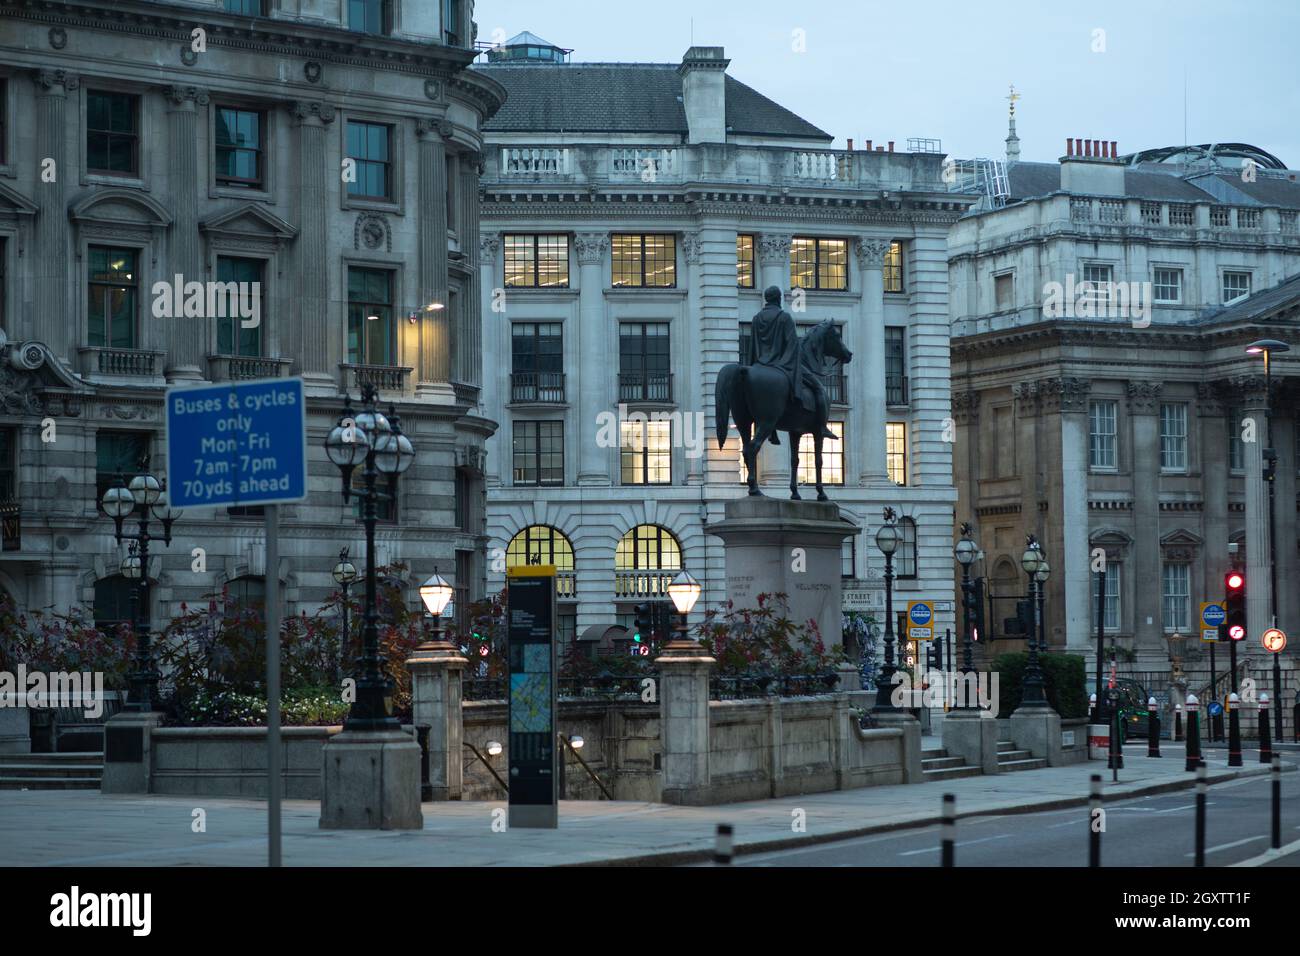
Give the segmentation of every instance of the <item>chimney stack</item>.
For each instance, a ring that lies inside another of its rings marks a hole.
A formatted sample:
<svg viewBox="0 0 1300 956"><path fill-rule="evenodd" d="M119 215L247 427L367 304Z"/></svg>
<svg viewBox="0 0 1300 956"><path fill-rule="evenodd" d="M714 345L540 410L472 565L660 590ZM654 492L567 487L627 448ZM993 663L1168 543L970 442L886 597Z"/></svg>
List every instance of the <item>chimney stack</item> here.
<svg viewBox="0 0 1300 956"><path fill-rule="evenodd" d="M726 143L725 72L729 64L722 47L691 46L686 53L677 70L682 82L682 98L688 126L689 143Z"/></svg>
<svg viewBox="0 0 1300 956"><path fill-rule="evenodd" d="M847 138L847 151L853 152L854 147L854 140L851 138Z"/></svg>
<svg viewBox="0 0 1300 956"><path fill-rule="evenodd" d="M1061 157L1061 189L1068 193L1121 197L1125 196L1124 168L1118 159L1117 141L1099 139L1067 138L1065 155Z"/></svg>

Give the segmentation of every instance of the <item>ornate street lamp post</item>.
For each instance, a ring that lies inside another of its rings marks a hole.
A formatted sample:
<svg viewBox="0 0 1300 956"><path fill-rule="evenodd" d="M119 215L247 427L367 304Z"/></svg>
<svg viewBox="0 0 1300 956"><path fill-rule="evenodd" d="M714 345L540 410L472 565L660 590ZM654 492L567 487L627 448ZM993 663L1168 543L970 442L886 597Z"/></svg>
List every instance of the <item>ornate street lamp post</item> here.
<svg viewBox="0 0 1300 956"><path fill-rule="evenodd" d="M962 537L954 549L954 555L962 569L963 621L964 646L963 663L961 670L963 675L974 672L973 659L973 613L975 603L974 586L970 576L970 569L979 552L978 545L971 539L972 527L968 521L961 526ZM957 709L967 710L973 709L969 701L969 688L963 692L963 702Z"/></svg>
<svg viewBox="0 0 1300 956"><path fill-rule="evenodd" d="M332 572L332 577L341 588L342 600L342 635L341 648L346 655L350 640L350 587L358 579L358 572L355 566L349 559L349 548L345 547L339 551L339 560Z"/></svg>
<svg viewBox="0 0 1300 956"><path fill-rule="evenodd" d="M893 557L900 541L900 535L895 523L896 513L892 507L885 507L883 511L883 522L876 535L876 545L885 558L884 580L886 605L884 645L884 658L877 684L877 696L874 710L892 712L899 710L893 705L892 696L895 672L893 609L892 607Z"/></svg>
<svg viewBox="0 0 1300 956"><path fill-rule="evenodd" d="M1050 566L1045 555L1041 557L1039 566L1034 576L1037 587L1037 610L1036 608L1038 646L1039 652L1044 655L1047 651L1047 644L1045 634L1045 618L1044 611L1045 587L1050 575Z"/></svg>
<svg viewBox="0 0 1300 956"><path fill-rule="evenodd" d="M387 701L388 681L382 669L383 661L379 647L374 533L378 519L377 505L380 500L395 501L397 476L404 472L414 460L415 452L411 442L401 431L395 408L390 404L387 417L376 408L377 390L368 383L361 394L362 410L354 416L349 396L345 400L343 414L324 442L328 457L341 471L343 501L347 503L355 493L361 504L366 540L365 596L363 610L362 653L356 662L357 674L356 698L345 721L345 730L356 731L400 730L400 724L391 713ZM359 464L362 468L360 492L353 489L353 471ZM380 491L376 485L381 474L388 478L388 491Z"/></svg>
<svg viewBox="0 0 1300 956"><path fill-rule="evenodd" d="M102 499L103 511L114 520L116 542L130 541L135 545L121 564L121 571L126 578L135 580L133 626L136 643L135 669L130 675L130 701L126 709L144 713L151 711L156 697L159 674L153 660L150 636L150 615L148 569L150 541L161 540L164 545L171 545L171 526L183 514L165 503L166 481L161 481L149 472L149 459L146 455L139 463L140 472L125 483L123 475L119 474L115 485L106 490ZM140 510L137 516L138 532L128 534L122 529L126 518L134 512L138 505ZM150 533L150 516L162 524L162 535L158 537Z"/></svg>
<svg viewBox="0 0 1300 956"><path fill-rule="evenodd" d="M675 630L677 634L669 647L691 648L698 645L688 634L688 616L701 594L701 587L696 579L686 570L681 570L666 589L679 615L679 622Z"/></svg>
<svg viewBox="0 0 1300 956"><path fill-rule="evenodd" d="M453 596L454 591L452 586L438 574L435 566L433 575L423 583L419 589L420 597L431 617L432 625L425 624L428 638L425 643L425 650L441 641L441 615Z"/></svg>
<svg viewBox="0 0 1300 956"><path fill-rule="evenodd" d="M1037 635L1031 635L1028 645L1028 657L1022 689L1021 705L1031 707L1046 707L1047 703L1038 653ZM1037 572L1044 562L1040 546L1033 534L1027 536L1027 546L1022 555L1021 564L1027 575L1029 586L1029 595L1031 600L1036 600L1038 587Z"/></svg>

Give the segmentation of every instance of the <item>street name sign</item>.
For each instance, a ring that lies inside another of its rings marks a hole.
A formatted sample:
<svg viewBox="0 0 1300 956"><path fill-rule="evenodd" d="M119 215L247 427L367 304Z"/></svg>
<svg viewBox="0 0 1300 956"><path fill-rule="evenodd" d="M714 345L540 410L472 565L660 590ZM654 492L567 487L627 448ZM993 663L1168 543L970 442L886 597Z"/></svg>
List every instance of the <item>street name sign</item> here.
<svg viewBox="0 0 1300 956"><path fill-rule="evenodd" d="M166 430L168 502L172 507L252 506L301 501L307 497L305 408L301 378L283 378L194 387L169 388L166 398Z"/></svg>
<svg viewBox="0 0 1300 956"><path fill-rule="evenodd" d="M555 579L557 569L552 565L532 565L507 569L507 583L509 695L508 710L509 767L508 824L511 828L557 828L558 795L556 717Z"/></svg>
<svg viewBox="0 0 1300 956"><path fill-rule="evenodd" d="M931 640L933 636L934 603L930 601L909 601L907 611L907 635L909 640Z"/></svg>

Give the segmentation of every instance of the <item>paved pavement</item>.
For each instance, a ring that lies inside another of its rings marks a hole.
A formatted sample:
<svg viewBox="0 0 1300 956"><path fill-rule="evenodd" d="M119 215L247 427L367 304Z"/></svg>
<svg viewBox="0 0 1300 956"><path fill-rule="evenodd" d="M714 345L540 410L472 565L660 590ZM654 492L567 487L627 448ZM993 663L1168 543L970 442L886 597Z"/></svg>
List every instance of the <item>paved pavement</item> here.
<svg viewBox="0 0 1300 956"><path fill-rule="evenodd" d="M1101 762L915 785L897 785L700 808L626 802L563 801L559 830L493 830L504 802L425 803L423 831L323 831L318 828L318 803L286 800L283 810L283 861L288 866L526 866L695 862L711 856L716 823L732 823L738 852L758 852L938 823L942 793L955 793L958 816L1021 813L1085 805L1090 773L1104 773L1109 800L1191 787L1195 775L1185 772L1181 753L1168 745L1165 759L1146 759L1144 744L1127 748L1126 765L1115 785ZM266 809L261 801L221 798L105 796L93 791L0 791L0 865L92 866L263 865L266 859ZM1268 773L1249 750L1244 768L1229 770L1225 757L1209 759L1211 781ZM1284 794L1293 799L1299 780L1284 775ZM194 832L198 809L204 811L205 832Z"/></svg>

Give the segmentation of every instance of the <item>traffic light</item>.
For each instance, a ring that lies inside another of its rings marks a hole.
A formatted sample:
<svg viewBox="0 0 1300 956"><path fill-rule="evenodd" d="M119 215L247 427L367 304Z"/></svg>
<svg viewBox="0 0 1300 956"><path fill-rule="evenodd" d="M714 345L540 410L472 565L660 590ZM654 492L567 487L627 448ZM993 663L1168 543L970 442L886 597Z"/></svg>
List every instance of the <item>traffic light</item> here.
<svg viewBox="0 0 1300 956"><path fill-rule="evenodd" d="M649 602L644 602L635 606L635 620L633 636L633 641L637 643L649 643L653 626L653 605Z"/></svg>
<svg viewBox="0 0 1300 956"><path fill-rule="evenodd" d="M1225 625L1227 636L1231 641L1239 641L1245 639L1247 626L1245 595L1246 591L1246 580L1243 571L1231 570L1225 576L1225 608L1226 614Z"/></svg>

